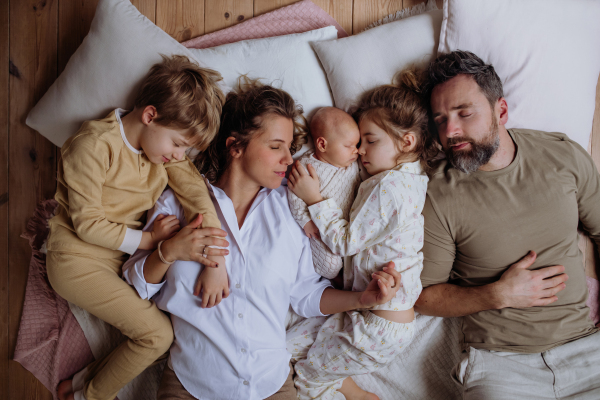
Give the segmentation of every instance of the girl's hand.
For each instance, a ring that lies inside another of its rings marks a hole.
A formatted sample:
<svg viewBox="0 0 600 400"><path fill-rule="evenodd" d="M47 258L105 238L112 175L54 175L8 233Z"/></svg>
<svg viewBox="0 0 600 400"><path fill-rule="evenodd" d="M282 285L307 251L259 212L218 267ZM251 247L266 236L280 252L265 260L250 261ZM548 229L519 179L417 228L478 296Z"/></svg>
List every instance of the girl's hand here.
<svg viewBox="0 0 600 400"><path fill-rule="evenodd" d="M373 278L365 290L361 295L359 301L361 305L361 308L370 308L379 305L385 304L395 297L396 293L401 285L401 276L399 272L395 270L395 265L391 261L383 267L383 271L378 271L373 274Z"/></svg>
<svg viewBox="0 0 600 400"><path fill-rule="evenodd" d="M320 234L319 230L314 222L312 220L305 224L305 225L303 229L307 237L316 239L320 239Z"/></svg>
<svg viewBox="0 0 600 400"><path fill-rule="evenodd" d="M183 228L172 238L164 242L161 247L163 257L168 261L180 260L185 261L195 261L208 267L216 268L218 263L204 256L224 256L229 254L229 250L210 247L209 246L227 247L229 244L226 240L218 238L227 236L226 232L220 229L214 228L204 228L198 229L202 222L202 215L199 215L193 222Z"/></svg>
<svg viewBox="0 0 600 400"><path fill-rule="evenodd" d="M308 164L308 172L299 161L297 161L291 171L288 178L288 186L292 192L302 200L309 206L322 201L323 199L320 193L320 183L316 171L312 165Z"/></svg>
<svg viewBox="0 0 600 400"><path fill-rule="evenodd" d="M180 229L180 223L175 215L161 215L163 214L157 216L154 222L153 229L151 233L153 241L156 247L160 241L166 240L172 238Z"/></svg>

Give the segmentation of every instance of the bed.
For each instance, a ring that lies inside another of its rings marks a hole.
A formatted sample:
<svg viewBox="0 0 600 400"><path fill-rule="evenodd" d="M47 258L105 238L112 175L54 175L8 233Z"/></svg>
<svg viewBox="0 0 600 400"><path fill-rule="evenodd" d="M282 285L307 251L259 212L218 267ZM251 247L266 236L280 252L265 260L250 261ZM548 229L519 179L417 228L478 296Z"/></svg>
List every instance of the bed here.
<svg viewBox="0 0 600 400"><path fill-rule="evenodd" d="M47 231L46 221L52 214L56 205L52 199L39 204L23 236L29 240L32 251L22 316L14 358L35 375L44 386L53 391L59 381L72 375L92 360L103 355L121 340L120 333L55 294L48 285L44 267L44 242ZM358 384L385 399L405 398L410 399L458 399L458 392L449 376L449 371L459 358L458 342L460 327L460 320L418 316L418 337L407 351L405 356L379 373L355 378ZM182 43L192 55L207 60L210 56L218 66L232 53L240 50L230 46L228 52L221 53L208 49L215 46L232 44L249 39L259 40L284 35L302 35L307 32L335 28L319 32L327 40L347 37L348 21L337 21L309 0L305 0L269 12L223 30L193 38ZM302 102L308 114L319 105L342 104L356 93L342 81L336 85L331 76L327 76L331 99L327 100L328 93L306 93L306 85L295 83L286 90L304 93ZM120 399L152 399L164 364L156 364L118 394ZM381 26L410 17L434 12L439 7L433 0L408 9L397 6L398 11L380 20L365 18L354 30ZM598 282L594 277L594 267L588 267L588 287L591 294L588 300L592 316L598 322ZM28 124L42 133L53 125L38 114L30 114ZM391 72L383 70L377 79L366 80L358 85L360 89L385 82ZM324 47L319 51L332 53L330 61L319 53L324 76L331 61L340 58L333 50ZM597 146L600 153L600 140L590 141L589 134L581 139L593 154ZM581 246L588 260L592 260L593 246L582 238ZM72 126L66 129L59 124L61 114L51 110L57 117L56 131L69 132ZM360 1L354 0L354 7L364 7L364 14L369 16L369 9ZM232 70L225 84L231 86L237 70ZM63 138L51 138L58 146ZM308 72L315 65L306 65L303 70ZM418 367L414 369L412 360L419 360ZM254 1L254 12L261 2ZM417 28L403 27L413 33ZM356 69L348 71L350 77ZM165 46L172 45L165 39ZM140 8L143 2L135 2ZM50 101L56 101L56 97L50 97ZM103 106L98 106L98 110L104 110ZM587 264L593 266L593 260Z"/></svg>

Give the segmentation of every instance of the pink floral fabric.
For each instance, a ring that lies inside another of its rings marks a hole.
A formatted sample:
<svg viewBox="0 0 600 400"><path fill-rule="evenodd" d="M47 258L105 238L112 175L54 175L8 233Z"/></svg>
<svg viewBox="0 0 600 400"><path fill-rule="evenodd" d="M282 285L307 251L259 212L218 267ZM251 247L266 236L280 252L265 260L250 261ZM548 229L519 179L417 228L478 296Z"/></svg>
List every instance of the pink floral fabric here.
<svg viewBox="0 0 600 400"><path fill-rule="evenodd" d="M338 31L338 39L349 36L333 17L309 0L304 0L258 16L236 25L186 41L182 43L185 47L200 49L217 46L244 40L271 37L304 32L333 25Z"/></svg>

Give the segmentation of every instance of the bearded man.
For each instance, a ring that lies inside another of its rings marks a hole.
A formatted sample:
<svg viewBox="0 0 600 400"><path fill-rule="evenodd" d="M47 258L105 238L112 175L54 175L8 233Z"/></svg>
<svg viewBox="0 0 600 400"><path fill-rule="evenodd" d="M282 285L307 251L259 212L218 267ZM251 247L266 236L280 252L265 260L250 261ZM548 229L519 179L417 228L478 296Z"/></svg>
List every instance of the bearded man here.
<svg viewBox="0 0 600 400"><path fill-rule="evenodd" d="M583 148L563 134L521 129L505 129L509 108L503 96L502 82L492 67L470 52L456 51L433 60L427 70L426 94L429 101L432 130L447 156L431 174L426 202L423 212L425 220L424 267L421 277L424 289L415 307L422 314L449 317L462 317L462 339L463 359L451 372L466 399L600 399L600 333L589 318L585 273L579 248L577 229L579 222L596 243L600 245L600 176L591 158Z"/></svg>

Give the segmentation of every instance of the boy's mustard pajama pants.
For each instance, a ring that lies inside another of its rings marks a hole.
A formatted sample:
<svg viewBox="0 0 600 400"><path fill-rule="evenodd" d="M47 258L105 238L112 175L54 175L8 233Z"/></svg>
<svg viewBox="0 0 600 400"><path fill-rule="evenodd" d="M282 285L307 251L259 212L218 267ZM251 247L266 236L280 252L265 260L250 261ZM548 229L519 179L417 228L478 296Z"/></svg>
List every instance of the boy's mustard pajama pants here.
<svg viewBox="0 0 600 400"><path fill-rule="evenodd" d="M118 391L168 350L173 340L173 331L169 318L158 309L153 301L141 299L135 290L121 278L122 272L123 258L113 259L103 259L68 253L48 251L47 258L47 266L48 278L54 290L63 298L87 311L118 329L128 338L103 359L97 360L88 366L84 381L83 393L86 400L113 400Z"/></svg>

